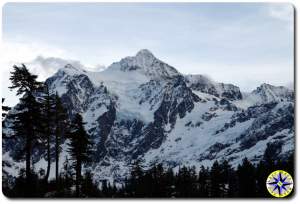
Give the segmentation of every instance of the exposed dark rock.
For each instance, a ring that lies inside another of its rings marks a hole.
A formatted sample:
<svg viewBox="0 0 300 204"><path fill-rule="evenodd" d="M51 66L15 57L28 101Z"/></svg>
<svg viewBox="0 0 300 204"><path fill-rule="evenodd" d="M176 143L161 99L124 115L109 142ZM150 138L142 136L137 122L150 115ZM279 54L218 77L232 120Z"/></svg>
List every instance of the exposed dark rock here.
<svg viewBox="0 0 300 204"><path fill-rule="evenodd" d="M205 121L210 121L212 118L217 117L217 114L215 113L204 112L206 113L202 115L201 118Z"/></svg>
<svg viewBox="0 0 300 204"><path fill-rule="evenodd" d="M198 160L200 161L207 160L211 160L215 159L217 154L222 150L230 146L232 144L223 144L218 142L208 148L205 152L200 155Z"/></svg>

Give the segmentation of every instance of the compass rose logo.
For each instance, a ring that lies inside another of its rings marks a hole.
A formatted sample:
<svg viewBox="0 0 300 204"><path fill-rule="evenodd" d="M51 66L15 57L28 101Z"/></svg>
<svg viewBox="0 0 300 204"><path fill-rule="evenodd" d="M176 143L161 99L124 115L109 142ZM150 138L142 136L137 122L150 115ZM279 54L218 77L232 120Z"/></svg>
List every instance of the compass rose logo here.
<svg viewBox="0 0 300 204"><path fill-rule="evenodd" d="M293 180L290 174L282 170L278 170L273 172L268 176L266 183L266 186L270 194L276 197L280 198L285 197L290 194L293 188Z"/></svg>

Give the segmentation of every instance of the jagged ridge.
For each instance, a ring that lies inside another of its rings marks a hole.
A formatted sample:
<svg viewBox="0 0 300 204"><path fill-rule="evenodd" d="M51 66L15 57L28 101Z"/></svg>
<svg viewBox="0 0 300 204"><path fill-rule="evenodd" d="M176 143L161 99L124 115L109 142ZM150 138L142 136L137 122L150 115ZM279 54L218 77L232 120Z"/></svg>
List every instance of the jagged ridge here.
<svg viewBox="0 0 300 204"><path fill-rule="evenodd" d="M203 164L209 166L216 159L221 159L225 157L234 165L239 164L245 155L252 161L259 161L268 143L281 144L277 157L284 156L294 151L294 101L293 103L294 93L286 88L264 84L244 98L238 86L215 82L202 75L182 75L174 68L158 59L149 50L142 50L133 57L127 57L118 62L114 63L102 72L89 72L79 67L68 64L51 77L46 80L52 93L58 92L61 97L70 116L78 112L82 114L86 123L86 128L95 145L94 159L95 163L90 167L95 175L95 179L115 179L121 181L128 173L129 164L135 159L142 158L146 167L155 162L161 162L174 168L179 165L194 165L198 167ZM14 159L14 150L13 145L4 150L4 160ZM16 162L8 171L12 172L22 164ZM37 160L36 166L43 167L43 161ZM61 159L62 163L67 153L64 148ZM9 135L9 128L4 130ZM6 121L8 128L10 121Z"/></svg>

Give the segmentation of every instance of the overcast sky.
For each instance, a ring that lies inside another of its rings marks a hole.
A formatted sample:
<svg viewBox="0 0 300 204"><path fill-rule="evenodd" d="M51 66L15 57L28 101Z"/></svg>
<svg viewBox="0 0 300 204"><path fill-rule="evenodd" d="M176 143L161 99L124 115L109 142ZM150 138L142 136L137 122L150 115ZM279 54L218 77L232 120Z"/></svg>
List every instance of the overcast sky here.
<svg viewBox="0 0 300 204"><path fill-rule="evenodd" d="M147 48L157 57L178 69L182 74L206 74L216 81L232 83L239 86L242 91L251 91L264 82L276 85L283 85L290 86L293 82L293 53L293 25L294 9L291 4L215 3L184 4L180 3L111 4L105 3L48 3L8 3L3 8L3 37L5 53L2 57L1 64L5 82L10 64L18 62L30 62L38 56L78 60L82 64L95 70L101 65L107 66L123 57L134 55L141 49ZM40 70L44 78L54 73L56 68L48 69L43 70L34 69L35 73ZM7 93L7 89L2 88L4 97Z"/></svg>

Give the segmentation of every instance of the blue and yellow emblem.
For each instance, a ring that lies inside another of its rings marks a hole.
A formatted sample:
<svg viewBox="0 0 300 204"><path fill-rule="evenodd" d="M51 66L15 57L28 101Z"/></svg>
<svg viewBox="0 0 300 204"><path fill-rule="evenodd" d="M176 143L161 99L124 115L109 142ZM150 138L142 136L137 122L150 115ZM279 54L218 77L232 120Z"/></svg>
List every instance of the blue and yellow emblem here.
<svg viewBox="0 0 300 204"><path fill-rule="evenodd" d="M285 171L281 170L277 170L277 171L272 172L268 177L266 181L266 186L269 192L272 196L280 198L285 197L291 193L293 189L293 180L291 175Z"/></svg>

